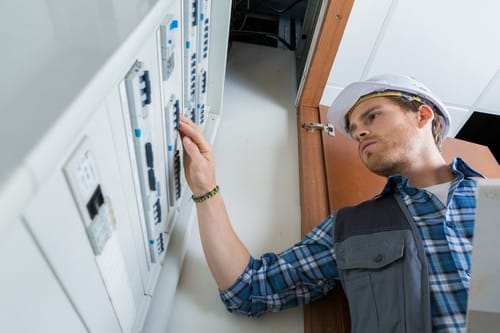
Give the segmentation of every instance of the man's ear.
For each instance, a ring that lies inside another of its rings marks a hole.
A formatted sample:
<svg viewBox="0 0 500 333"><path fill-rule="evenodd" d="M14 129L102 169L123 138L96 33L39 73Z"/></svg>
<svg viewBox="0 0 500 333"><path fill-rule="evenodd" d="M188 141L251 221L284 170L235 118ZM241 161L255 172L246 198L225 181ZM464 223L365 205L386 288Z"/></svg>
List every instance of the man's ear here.
<svg viewBox="0 0 500 333"><path fill-rule="evenodd" d="M419 128L423 128L427 123L431 124L433 119L434 119L434 113L432 109L429 105L425 104L424 104L419 107L418 112L418 124Z"/></svg>

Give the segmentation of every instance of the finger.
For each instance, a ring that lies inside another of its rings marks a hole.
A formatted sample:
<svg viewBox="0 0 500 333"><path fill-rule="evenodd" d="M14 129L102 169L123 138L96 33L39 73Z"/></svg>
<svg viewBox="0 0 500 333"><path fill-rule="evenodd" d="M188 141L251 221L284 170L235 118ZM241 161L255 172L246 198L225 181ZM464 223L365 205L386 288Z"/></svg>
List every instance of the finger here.
<svg viewBox="0 0 500 333"><path fill-rule="evenodd" d="M198 128L187 125L183 125L179 126L179 132L181 136L187 136L191 138L193 142L194 142L199 145L206 145L206 141L201 132Z"/></svg>
<svg viewBox="0 0 500 333"><path fill-rule="evenodd" d="M207 156L203 155L196 144L192 141L190 137L185 136L182 141L183 146L184 158L188 158L187 162L185 159L185 166L190 165L190 164L195 166L200 167L209 160Z"/></svg>
<svg viewBox="0 0 500 333"><path fill-rule="evenodd" d="M180 115L180 119L179 128L183 127L186 128L186 127L196 131L201 131L201 128L198 126L188 118L186 116L182 115Z"/></svg>
<svg viewBox="0 0 500 333"><path fill-rule="evenodd" d="M187 124L182 123L179 127L179 131L181 135L181 137L189 137L193 143L194 142L197 145L201 153L209 152L211 147L204 137L200 130L196 125L194 126Z"/></svg>
<svg viewBox="0 0 500 333"><path fill-rule="evenodd" d="M184 150L189 156L191 159L195 159L202 155L201 154L196 144L192 141L190 137L186 136L185 135L182 139L182 142Z"/></svg>
<svg viewBox="0 0 500 333"><path fill-rule="evenodd" d="M180 117L180 123L181 127L182 125L190 127L194 129L200 130L198 129L200 129L198 125L193 122L187 117L181 114Z"/></svg>

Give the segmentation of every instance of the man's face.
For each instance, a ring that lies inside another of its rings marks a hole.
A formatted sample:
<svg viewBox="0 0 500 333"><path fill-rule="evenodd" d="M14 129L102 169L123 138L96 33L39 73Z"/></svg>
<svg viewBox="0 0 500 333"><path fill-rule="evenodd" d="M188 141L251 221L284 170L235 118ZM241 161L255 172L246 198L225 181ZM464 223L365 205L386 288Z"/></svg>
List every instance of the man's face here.
<svg viewBox="0 0 500 333"><path fill-rule="evenodd" d="M399 106L385 97L375 97L362 102L351 112L350 119L350 134L354 140L358 141L358 152L361 159L368 169L376 174L383 176L388 176L399 173L410 165L411 159L418 155L418 121L416 112L409 112L404 110Z"/></svg>

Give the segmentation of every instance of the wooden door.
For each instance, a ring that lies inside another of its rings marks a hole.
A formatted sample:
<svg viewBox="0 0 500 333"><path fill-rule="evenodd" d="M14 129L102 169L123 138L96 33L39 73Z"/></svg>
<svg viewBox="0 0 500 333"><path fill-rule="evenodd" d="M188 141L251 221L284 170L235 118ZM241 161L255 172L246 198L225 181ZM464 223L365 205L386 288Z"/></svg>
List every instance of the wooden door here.
<svg viewBox="0 0 500 333"><path fill-rule="evenodd" d="M301 230L303 235L325 218L330 210L328 199L326 176L322 141L320 132L312 133L308 132L301 126L305 122L319 122L319 103L338 49L354 0L338 0L334 1L324 1L325 7L319 20L320 30L318 35L313 37L311 61L305 67L304 75L299 90L299 95L297 115L298 119L300 189L301 195ZM304 306L304 333L349 332L350 328L349 313L341 290L337 292L333 292L320 301Z"/></svg>

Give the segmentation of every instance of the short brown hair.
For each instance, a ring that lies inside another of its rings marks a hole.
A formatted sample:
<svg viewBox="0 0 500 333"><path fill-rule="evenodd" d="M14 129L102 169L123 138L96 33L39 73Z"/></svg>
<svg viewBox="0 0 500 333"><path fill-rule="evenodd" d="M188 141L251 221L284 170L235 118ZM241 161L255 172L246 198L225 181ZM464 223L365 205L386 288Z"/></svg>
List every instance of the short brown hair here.
<svg viewBox="0 0 500 333"><path fill-rule="evenodd" d="M440 150L444 139L443 134L443 126L444 120L442 115L435 111L435 107L430 103L420 102L414 100L410 101L403 97L386 97L392 101L403 109L409 111L417 112L420 106L425 104L429 106L433 110L434 116L432 123L432 133L437 147L438 147Z"/></svg>

